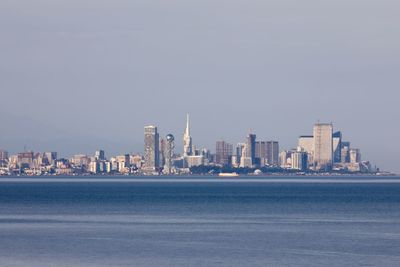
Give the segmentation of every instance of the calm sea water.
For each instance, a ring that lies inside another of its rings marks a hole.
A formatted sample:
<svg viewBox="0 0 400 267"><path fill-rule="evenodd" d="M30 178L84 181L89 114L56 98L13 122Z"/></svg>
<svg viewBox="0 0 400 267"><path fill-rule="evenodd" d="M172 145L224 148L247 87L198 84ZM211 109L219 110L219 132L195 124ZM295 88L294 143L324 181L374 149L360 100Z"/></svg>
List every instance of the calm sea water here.
<svg viewBox="0 0 400 267"><path fill-rule="evenodd" d="M364 180L360 178L291 178L220 180L216 178L177 179L141 178L100 179L60 178L41 179L0 178L0 266L218 266L400 266L400 178Z"/></svg>

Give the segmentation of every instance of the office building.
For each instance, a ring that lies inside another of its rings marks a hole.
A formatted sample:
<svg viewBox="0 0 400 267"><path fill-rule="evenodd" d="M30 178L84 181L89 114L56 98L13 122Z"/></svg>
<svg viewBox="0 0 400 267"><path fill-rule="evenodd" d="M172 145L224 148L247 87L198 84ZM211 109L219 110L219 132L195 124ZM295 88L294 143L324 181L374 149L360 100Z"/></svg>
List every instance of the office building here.
<svg viewBox="0 0 400 267"><path fill-rule="evenodd" d="M88 170L89 168L89 172L95 174L99 173L99 162L95 161L91 161L93 162L90 162L89 166Z"/></svg>
<svg viewBox="0 0 400 267"><path fill-rule="evenodd" d="M314 162L314 170L323 170L327 171L331 170L333 163L333 128L332 124L319 123L314 126L314 148L313 150L314 154L313 158Z"/></svg>
<svg viewBox="0 0 400 267"><path fill-rule="evenodd" d="M340 163L341 161L341 157L342 139L342 134L340 131L333 133L333 162L336 163Z"/></svg>
<svg viewBox="0 0 400 267"><path fill-rule="evenodd" d="M0 161L4 161L8 160L9 156L9 153L7 151L3 150L0 149Z"/></svg>
<svg viewBox="0 0 400 267"><path fill-rule="evenodd" d="M146 125L144 134L145 134L144 142L145 144L144 151L145 149L144 156L144 160L143 171L148 172L154 172L158 170L159 168L160 161L159 156L159 135L156 126L147 126Z"/></svg>
<svg viewBox="0 0 400 267"><path fill-rule="evenodd" d="M351 149L350 149L349 153L350 159L350 163L360 163L361 161L361 154L359 149L353 149L355 148Z"/></svg>
<svg viewBox="0 0 400 267"><path fill-rule="evenodd" d="M255 153L256 161L260 167L269 166L278 166L279 164L279 143L275 141L256 141L255 148Z"/></svg>
<svg viewBox="0 0 400 267"><path fill-rule="evenodd" d="M122 155L116 156L117 168L118 172L123 173L128 173L129 171L131 159L129 154L126 154ZM152 171L151 167L148 171Z"/></svg>
<svg viewBox="0 0 400 267"><path fill-rule="evenodd" d="M342 142L341 149L341 163L350 163L350 142Z"/></svg>
<svg viewBox="0 0 400 267"><path fill-rule="evenodd" d="M110 161L106 161L105 163L104 161L105 168L105 172L107 173L111 173L113 171L111 162Z"/></svg>
<svg viewBox="0 0 400 267"><path fill-rule="evenodd" d="M298 147L297 151L293 151L291 154L291 168L297 170L302 171L306 171L308 168L308 153L304 151L303 151L301 147Z"/></svg>
<svg viewBox="0 0 400 267"><path fill-rule="evenodd" d="M251 165L254 165L256 161L256 135L251 133L250 132L246 138L246 157L250 158L251 160Z"/></svg>
<svg viewBox="0 0 400 267"><path fill-rule="evenodd" d="M266 144L266 164L270 166L278 166L279 164L279 143L276 141L267 141Z"/></svg>
<svg viewBox="0 0 400 267"><path fill-rule="evenodd" d="M299 136L298 146L301 147L303 151L308 153L308 157L309 165L314 165L314 150L315 146L314 139L315 141L314 136ZM342 158L342 133L340 132L336 132L332 134L332 163L340 163ZM329 140L326 139L326 140L329 144ZM316 127L319 128L321 127ZM328 131L329 133L329 128Z"/></svg>
<svg viewBox="0 0 400 267"><path fill-rule="evenodd" d="M214 162L223 166L228 166L231 164L231 160L233 152L233 145L228 143L224 141L217 141L216 144L216 162Z"/></svg>
<svg viewBox="0 0 400 267"><path fill-rule="evenodd" d="M288 151L284 150L279 153L279 164L281 168L287 169L292 168L292 164L291 159L292 151Z"/></svg>
<svg viewBox="0 0 400 267"><path fill-rule="evenodd" d="M314 147L314 136L310 135L303 135L305 136L300 136L298 142L298 147L299 147L305 152L308 154L308 165L311 166L313 165Z"/></svg>

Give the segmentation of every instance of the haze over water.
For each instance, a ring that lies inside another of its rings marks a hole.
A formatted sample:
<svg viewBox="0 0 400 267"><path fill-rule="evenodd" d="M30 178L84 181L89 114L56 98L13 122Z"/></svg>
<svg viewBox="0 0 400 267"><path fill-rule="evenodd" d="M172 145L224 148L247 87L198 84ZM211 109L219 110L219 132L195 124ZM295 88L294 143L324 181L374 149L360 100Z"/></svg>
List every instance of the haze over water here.
<svg viewBox="0 0 400 267"><path fill-rule="evenodd" d="M0 266L397 266L400 260L400 178L334 178L330 177L257 179L248 177L223 180L215 178L146 178L64 178L39 179L15 178L0 179Z"/></svg>

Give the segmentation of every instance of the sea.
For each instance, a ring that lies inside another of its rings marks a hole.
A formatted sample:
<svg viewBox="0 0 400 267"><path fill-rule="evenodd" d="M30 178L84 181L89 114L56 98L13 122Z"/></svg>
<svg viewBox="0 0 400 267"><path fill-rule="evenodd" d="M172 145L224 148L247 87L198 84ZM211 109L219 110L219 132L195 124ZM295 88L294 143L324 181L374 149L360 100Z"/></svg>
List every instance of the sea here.
<svg viewBox="0 0 400 267"><path fill-rule="evenodd" d="M0 177L0 266L53 266L57 267L72 266L237 266L400 266L400 177L357 176L351 177L312 176L296 177L253 176L234 178L200 177L97 177L84 176L80 177Z"/></svg>

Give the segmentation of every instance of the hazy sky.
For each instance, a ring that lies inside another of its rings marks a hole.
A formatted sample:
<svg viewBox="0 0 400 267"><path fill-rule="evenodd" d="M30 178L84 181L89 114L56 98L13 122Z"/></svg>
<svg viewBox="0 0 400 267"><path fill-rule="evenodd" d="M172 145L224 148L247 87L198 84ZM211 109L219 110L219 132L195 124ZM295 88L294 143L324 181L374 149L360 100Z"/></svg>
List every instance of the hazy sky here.
<svg viewBox="0 0 400 267"><path fill-rule="evenodd" d="M107 1L61 0L1 0L0 5L0 147L13 152L23 151L24 145L36 151L57 150L63 157L76 153L91 153L98 148L104 148L108 154L143 151L143 125L156 123L162 135L175 133L180 148L187 111L192 116L192 137L197 146L214 148L216 140L222 138L233 143L241 142L251 127L260 139L277 139L285 149L295 148L299 134L312 134L312 126L318 120L334 123L335 129L342 130L344 137L363 151L363 159L368 159L384 169L400 172L399 154L400 146L399 100L400 96L400 2L396 0L301 0L245 0L157 1L111 0Z"/></svg>

